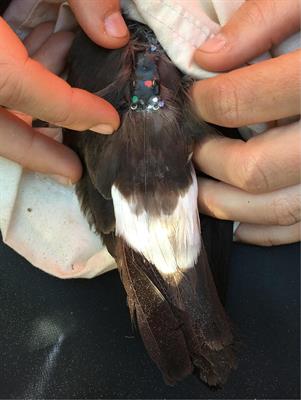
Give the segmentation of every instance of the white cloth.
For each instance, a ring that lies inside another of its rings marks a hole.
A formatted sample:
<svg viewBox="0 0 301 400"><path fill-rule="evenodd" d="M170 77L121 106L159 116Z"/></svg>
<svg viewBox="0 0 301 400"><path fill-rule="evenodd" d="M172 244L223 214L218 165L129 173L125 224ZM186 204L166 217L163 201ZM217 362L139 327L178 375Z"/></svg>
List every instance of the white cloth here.
<svg viewBox="0 0 301 400"><path fill-rule="evenodd" d="M90 230L88 225L80 210L79 204L73 187L65 187L40 174L23 171L19 165L0 157L0 228L4 242L26 258L33 265L53 275L63 278L90 278L116 267L112 259L96 234ZM125 0L121 2L124 10L132 18L148 24L153 30L169 56L181 71L199 79L209 78L213 74L198 67L193 61L193 54L196 48L219 30L245 0ZM22 40L39 23L51 20L56 22L55 31L70 29L76 23L66 2L59 0L13 0L4 17ZM295 35L272 50L275 56L299 47L299 36ZM265 129L264 123L244 129L246 136ZM266 54L260 58L269 58L271 54Z"/></svg>

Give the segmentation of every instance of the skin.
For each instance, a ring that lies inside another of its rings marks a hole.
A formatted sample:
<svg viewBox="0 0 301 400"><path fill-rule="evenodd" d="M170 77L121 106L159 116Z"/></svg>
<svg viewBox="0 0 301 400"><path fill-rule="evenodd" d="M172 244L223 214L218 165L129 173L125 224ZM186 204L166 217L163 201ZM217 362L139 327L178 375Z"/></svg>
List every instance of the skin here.
<svg viewBox="0 0 301 400"><path fill-rule="evenodd" d="M32 31L23 44L1 17L0 19L0 67L0 105L0 147L0 155L19 163L24 167L33 170L60 176L60 182L75 182L80 178L82 170L80 162L76 155L69 149L31 126L32 119L37 118L55 125L66 127L79 131L90 129L98 133L110 134L119 127L119 116L115 109L106 101L85 91L71 87L62 79L55 75L61 73L65 62L66 56L73 40L73 32L67 32L53 33L53 23L42 24ZM88 0L70 0L70 5L86 33L97 43L108 48L115 48L123 46L128 40L129 34L119 11L119 0Z"/></svg>
<svg viewBox="0 0 301 400"><path fill-rule="evenodd" d="M201 179L199 183L199 207L202 212L220 218L241 221L236 233L236 240L259 245L276 245L300 241L301 199L300 172L301 156L300 135L301 131L300 122L283 124L283 118L294 117L296 121L300 112L300 83L301 51L295 51L273 59L260 62L255 65L242 66L294 33L300 30L300 2L296 0L250 0L242 5L214 39L206 43L195 52L195 61L203 68L213 71L221 71L234 70L195 84L192 93L196 109L200 117L214 124L230 127L237 127L245 125L278 120L272 128L246 142L217 136L209 137L197 146L194 153L194 159L196 166L207 174L219 180Z"/></svg>

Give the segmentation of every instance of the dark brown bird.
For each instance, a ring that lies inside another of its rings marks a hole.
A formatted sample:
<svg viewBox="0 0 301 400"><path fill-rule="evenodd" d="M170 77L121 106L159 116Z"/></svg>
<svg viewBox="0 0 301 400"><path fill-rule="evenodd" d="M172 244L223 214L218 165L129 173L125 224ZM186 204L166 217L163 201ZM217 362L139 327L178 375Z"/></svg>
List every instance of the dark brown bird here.
<svg viewBox="0 0 301 400"><path fill-rule="evenodd" d="M110 136L99 135L88 131L78 136L65 129L64 136L65 142L79 154L84 167L84 174L77 186L77 192L84 212L90 224L99 234L116 260L121 278L127 294L129 308L132 320L136 322L148 353L161 371L166 382L172 385L197 370L200 378L210 386L220 386L225 383L230 372L236 366L232 348L233 338L229 322L219 298L210 269L202 235L197 203L197 178L191 159L193 146L198 139L210 131L210 127L197 121L190 110L188 91L190 82L177 69L168 58L150 29L140 23L130 23L131 38L129 44L122 49L108 50L99 47L90 41L82 32L77 35L70 54L69 81L72 85L86 89L110 101L121 114L122 122L118 131ZM216 266L222 258L212 243L216 241L226 247L229 242L228 227L226 236L206 219L210 232L206 239L207 246Z"/></svg>

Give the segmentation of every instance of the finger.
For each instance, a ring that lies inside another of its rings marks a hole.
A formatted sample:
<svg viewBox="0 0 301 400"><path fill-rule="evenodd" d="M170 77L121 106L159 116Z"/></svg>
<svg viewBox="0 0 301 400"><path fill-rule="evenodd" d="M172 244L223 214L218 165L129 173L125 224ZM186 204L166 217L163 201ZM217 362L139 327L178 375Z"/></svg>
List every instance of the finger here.
<svg viewBox="0 0 301 400"><path fill-rule="evenodd" d="M214 136L208 137L195 147L194 156L195 165L206 174L250 193L263 193L294 185L300 183L300 169L301 149L300 142L301 128L300 123L294 123L284 127L274 128L245 142L220 136Z"/></svg>
<svg viewBox="0 0 301 400"><path fill-rule="evenodd" d="M284 55L277 58L239 69L220 76L198 82L193 86L192 94L197 113L206 121L222 126L233 127L237 127L249 124L271 121L300 114L300 100L301 80L300 76L301 60L301 50Z"/></svg>
<svg viewBox="0 0 301 400"><path fill-rule="evenodd" d="M46 68L50 71L58 75L63 72L66 62L69 50L72 44L74 37L74 33L61 31L51 35L33 55L32 58L42 64Z"/></svg>
<svg viewBox="0 0 301 400"><path fill-rule="evenodd" d="M60 175L72 182L76 182L81 177L81 164L75 153L67 147L41 134L7 111L0 108L0 155L6 158L16 162L28 169L43 173Z"/></svg>
<svg viewBox="0 0 301 400"><path fill-rule="evenodd" d="M264 225L244 224L240 224L237 229L234 236L236 241L262 246L272 246L288 244L293 243L300 241L301 237L301 227L300 222L293 225L287 226L268 226Z"/></svg>
<svg viewBox="0 0 301 400"><path fill-rule="evenodd" d="M274 45L279 43L285 38L296 32L300 29L300 0L252 0L246 2L241 6L224 27L222 27L219 33L209 40L195 52L195 59L198 64L204 68L211 71L222 71L231 69L241 65L270 49Z"/></svg>
<svg viewBox="0 0 301 400"><path fill-rule="evenodd" d="M0 105L1 105L24 112L34 117L54 124L72 129L81 131L89 129L101 133L111 133L119 127L119 117L117 111L106 101L83 90L71 88L64 80L56 76L46 69L39 63L28 58L26 50L18 38L1 17L0 20L0 38L5 36L5 41L0 41Z"/></svg>
<svg viewBox="0 0 301 400"><path fill-rule="evenodd" d="M291 225L301 221L301 185L297 185L264 194L251 194L226 184L209 179L203 178L199 178L198 200L199 208L201 212L219 219L229 220L255 224L280 225Z"/></svg>
<svg viewBox="0 0 301 400"><path fill-rule="evenodd" d="M32 30L24 40L23 43L27 50L30 57L40 48L51 35L53 32L54 26L55 26L54 22L46 22L40 24Z"/></svg>
<svg viewBox="0 0 301 400"><path fill-rule="evenodd" d="M92 40L97 44L107 48L118 48L123 46L129 41L129 32L122 16L121 17L119 0L89 0L88 2L85 0L69 0L70 6L77 20L83 29L90 38Z"/></svg>

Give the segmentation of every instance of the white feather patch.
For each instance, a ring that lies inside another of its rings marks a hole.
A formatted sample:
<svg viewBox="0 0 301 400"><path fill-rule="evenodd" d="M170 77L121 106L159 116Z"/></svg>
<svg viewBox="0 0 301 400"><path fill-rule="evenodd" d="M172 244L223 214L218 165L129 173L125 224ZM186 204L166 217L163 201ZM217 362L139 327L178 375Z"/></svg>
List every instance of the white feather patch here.
<svg viewBox="0 0 301 400"><path fill-rule="evenodd" d="M135 213L136 205L133 199L127 200L114 185L112 188L112 195L114 206L116 221L116 234L121 237L136 251L142 254L150 262L155 265L160 272L166 274L174 273L178 267L184 269L193 267L197 260L200 250L201 245L200 236L200 227L197 203L197 179L193 171L193 181L186 193L179 197L177 205L172 214L168 215L163 213L158 217L154 217L147 214L145 210L138 215Z"/></svg>

